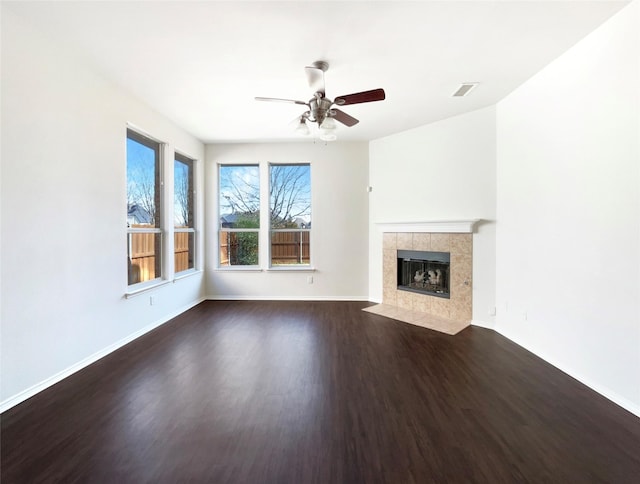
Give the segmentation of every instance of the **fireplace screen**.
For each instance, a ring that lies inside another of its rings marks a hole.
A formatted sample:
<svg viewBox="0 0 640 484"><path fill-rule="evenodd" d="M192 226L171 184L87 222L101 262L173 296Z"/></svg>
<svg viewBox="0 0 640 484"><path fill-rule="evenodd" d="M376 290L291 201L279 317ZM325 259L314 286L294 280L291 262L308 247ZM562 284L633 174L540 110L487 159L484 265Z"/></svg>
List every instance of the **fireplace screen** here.
<svg viewBox="0 0 640 484"><path fill-rule="evenodd" d="M398 289L414 292L427 294L438 297L449 298L450 253L446 252L432 252L399 250L397 253L398 261L397 265L398 275Z"/></svg>

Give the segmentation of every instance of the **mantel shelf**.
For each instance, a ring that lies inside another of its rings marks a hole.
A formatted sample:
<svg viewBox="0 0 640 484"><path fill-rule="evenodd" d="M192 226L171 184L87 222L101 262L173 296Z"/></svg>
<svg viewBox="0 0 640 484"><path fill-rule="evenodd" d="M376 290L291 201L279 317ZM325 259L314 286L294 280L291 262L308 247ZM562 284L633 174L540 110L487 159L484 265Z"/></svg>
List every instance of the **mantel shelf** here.
<svg viewBox="0 0 640 484"><path fill-rule="evenodd" d="M412 222L381 222L375 224L381 232L394 233L448 233L474 233L475 224L482 219L473 219L469 220L452 220L434 221Z"/></svg>

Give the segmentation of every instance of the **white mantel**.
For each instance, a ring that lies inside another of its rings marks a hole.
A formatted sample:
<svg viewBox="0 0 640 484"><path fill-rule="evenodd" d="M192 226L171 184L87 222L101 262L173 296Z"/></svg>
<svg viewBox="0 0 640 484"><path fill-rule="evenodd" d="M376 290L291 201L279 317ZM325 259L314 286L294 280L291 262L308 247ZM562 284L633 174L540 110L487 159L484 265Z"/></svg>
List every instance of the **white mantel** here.
<svg viewBox="0 0 640 484"><path fill-rule="evenodd" d="M375 224L381 232L396 233L418 233L422 232L427 233L473 233L475 224L482 219L472 219L470 220L452 220L434 221L412 222L381 222Z"/></svg>

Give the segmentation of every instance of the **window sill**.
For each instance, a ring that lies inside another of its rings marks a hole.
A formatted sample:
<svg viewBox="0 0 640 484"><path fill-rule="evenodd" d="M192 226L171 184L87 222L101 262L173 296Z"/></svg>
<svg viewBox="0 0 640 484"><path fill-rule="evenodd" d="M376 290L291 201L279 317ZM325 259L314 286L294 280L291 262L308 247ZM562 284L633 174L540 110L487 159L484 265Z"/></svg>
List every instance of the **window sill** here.
<svg viewBox="0 0 640 484"><path fill-rule="evenodd" d="M273 267L265 269L257 267L249 267L234 266L228 267L218 268L214 269L214 272L241 273L262 273L260 272L275 273L281 272L283 273L290 272L294 272L298 273L303 272L315 272L318 270L314 267L307 266L295 267Z"/></svg>
<svg viewBox="0 0 640 484"><path fill-rule="evenodd" d="M240 272L244 273L251 272L257 273L258 272L263 272L262 268L255 266L245 266L247 267L239 266L231 266L227 267L219 267L214 269L214 272L226 272L231 273L236 272Z"/></svg>
<svg viewBox="0 0 640 484"><path fill-rule="evenodd" d="M202 274L203 270L191 269L189 270L180 272L175 275L174 276L173 282L175 283L177 281L194 276L192 275Z"/></svg>
<svg viewBox="0 0 640 484"><path fill-rule="evenodd" d="M266 270L266 272L316 272L316 268L315 267L307 266L301 266L297 267L272 267Z"/></svg>
<svg viewBox="0 0 640 484"><path fill-rule="evenodd" d="M137 296L164 285L169 284L173 282L172 280L161 280L157 281L154 281L142 287L132 290L125 292L124 297L127 299Z"/></svg>

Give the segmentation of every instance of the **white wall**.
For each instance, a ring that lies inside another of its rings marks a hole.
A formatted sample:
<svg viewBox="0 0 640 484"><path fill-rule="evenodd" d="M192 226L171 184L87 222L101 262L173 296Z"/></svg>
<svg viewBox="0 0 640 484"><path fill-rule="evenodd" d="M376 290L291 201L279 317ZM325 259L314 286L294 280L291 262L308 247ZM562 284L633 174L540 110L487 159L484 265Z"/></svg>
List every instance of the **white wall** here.
<svg viewBox="0 0 640 484"><path fill-rule="evenodd" d="M497 297L498 303L497 330L640 416L640 176L639 33L640 29L639 5L636 0L497 105L498 158L497 165Z"/></svg>
<svg viewBox="0 0 640 484"><path fill-rule="evenodd" d="M369 294L372 301L382 301L382 236L375 224L383 222L411 222L444 220L483 219L473 237L474 251L473 278L473 321L490 327L494 320L488 310L495 305L495 227L496 211L495 200L496 182L495 161L496 157L495 108L489 107L370 142L370 184L374 190L370 193L369 220Z"/></svg>
<svg viewBox="0 0 640 484"><path fill-rule="evenodd" d="M297 143L231 144L208 145L206 152L206 210L212 219L218 212L217 187L217 163L253 163L268 162L289 163L310 162L312 186L312 221L311 256L315 273L299 272L249 272L216 270L217 257L215 244L208 244L206 256L207 264L207 293L211 299L331 299L366 300L368 288L367 228L368 212L367 188L368 172L368 145L364 142L334 142L328 143L308 141ZM217 240L217 227L210 224L207 235L208 240ZM307 277L313 276L313 284L307 284Z"/></svg>
<svg viewBox="0 0 640 484"><path fill-rule="evenodd" d="M202 273L166 285L153 291L157 304L150 307L148 294L128 299L123 298L127 288L126 215L126 123L131 122L183 152L203 160L203 145L136 100L81 65L67 49L43 38L13 14L2 9L2 233L1 278L2 282L1 343L2 384L0 396L1 409L9 407L138 334L199 301L203 294ZM166 182L171 183L170 169Z"/></svg>

